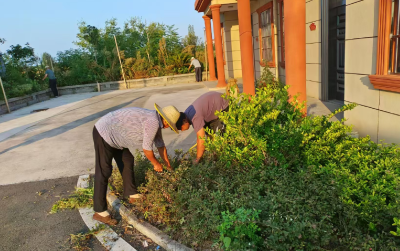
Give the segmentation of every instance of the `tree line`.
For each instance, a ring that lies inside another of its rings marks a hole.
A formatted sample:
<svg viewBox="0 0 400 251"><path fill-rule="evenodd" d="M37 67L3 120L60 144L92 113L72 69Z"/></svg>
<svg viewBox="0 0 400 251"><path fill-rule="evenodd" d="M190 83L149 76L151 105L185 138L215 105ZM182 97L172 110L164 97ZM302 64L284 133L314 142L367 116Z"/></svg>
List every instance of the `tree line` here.
<svg viewBox="0 0 400 251"><path fill-rule="evenodd" d="M22 45L12 45L4 54L0 54L0 72L7 94L8 98L21 96L48 88L48 82L42 80L46 65L53 67L60 86L66 86L100 82L122 80L122 73L114 37L118 42L121 57L126 79L133 79L155 77L168 75L189 73L188 67L192 56L198 58L201 63L205 62L204 46L201 38L196 35L193 26L189 24L188 33L184 38L180 37L174 25L167 25L155 22L148 23L135 16L120 27L115 19L108 20L102 29L83 22L78 24L77 39L74 43L77 48L58 52L54 57L45 52L40 56L36 55L34 50L29 43ZM0 44L4 44L6 40L0 37Z"/></svg>

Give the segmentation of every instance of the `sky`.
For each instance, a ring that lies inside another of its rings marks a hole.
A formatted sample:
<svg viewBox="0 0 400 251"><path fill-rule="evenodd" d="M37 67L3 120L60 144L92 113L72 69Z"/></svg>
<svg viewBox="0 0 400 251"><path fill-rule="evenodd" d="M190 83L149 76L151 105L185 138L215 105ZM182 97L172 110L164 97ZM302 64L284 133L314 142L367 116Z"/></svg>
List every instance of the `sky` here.
<svg viewBox="0 0 400 251"><path fill-rule="evenodd" d="M143 21L152 22L158 22L175 26L182 37L186 35L188 30L188 25L194 25L196 35L203 38L204 31L204 21L201 14L194 10L194 0L109 0L34 0L5 0L0 3L1 14L0 17L0 38L6 38L6 43L0 46L0 51L4 53L12 45L29 43L35 50L36 55L41 56L43 52L48 52L54 57L58 51L63 51L72 48L76 48L73 42L77 40L76 35L78 32L78 23L84 21L89 25L95 26L99 28L103 28L106 20L113 18L117 18L118 24L121 28L124 22L128 20L132 17L141 17Z"/></svg>

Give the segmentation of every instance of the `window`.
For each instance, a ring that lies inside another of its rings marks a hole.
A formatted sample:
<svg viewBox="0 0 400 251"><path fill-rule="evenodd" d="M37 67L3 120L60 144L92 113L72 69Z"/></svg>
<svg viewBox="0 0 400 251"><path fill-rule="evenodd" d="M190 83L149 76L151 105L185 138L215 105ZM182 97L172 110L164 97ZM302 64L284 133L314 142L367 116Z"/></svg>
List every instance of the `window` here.
<svg viewBox="0 0 400 251"><path fill-rule="evenodd" d="M400 52L399 48L400 44L400 21L399 0L380 0L379 3L378 33L378 37L376 71L376 75L370 75L369 78L375 89L397 92L400 92Z"/></svg>
<svg viewBox="0 0 400 251"><path fill-rule="evenodd" d="M265 66L264 62L268 62L267 63L269 67L275 67L275 62L274 39L274 32L273 11L273 2L270 2L265 5L259 9L257 11L259 18L259 32L260 54L260 65Z"/></svg>
<svg viewBox="0 0 400 251"><path fill-rule="evenodd" d="M280 61L280 66L283 68L285 68L285 46L284 27L284 0L278 0L279 5L279 9L280 31L280 45L281 49L280 50L281 54Z"/></svg>
<svg viewBox="0 0 400 251"><path fill-rule="evenodd" d="M400 74L400 65L399 61L400 61L399 53L400 53L399 49L400 43L399 45L400 39L399 24L399 1L397 0L392 2L392 10L391 31L390 46L390 50L389 69L388 74Z"/></svg>

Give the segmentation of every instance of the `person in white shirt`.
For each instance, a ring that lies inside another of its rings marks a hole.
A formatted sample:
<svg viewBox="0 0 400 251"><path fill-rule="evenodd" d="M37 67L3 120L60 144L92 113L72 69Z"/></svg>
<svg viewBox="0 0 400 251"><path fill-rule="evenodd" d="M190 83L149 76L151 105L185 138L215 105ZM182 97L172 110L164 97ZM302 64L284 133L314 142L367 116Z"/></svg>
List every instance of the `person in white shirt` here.
<svg viewBox="0 0 400 251"><path fill-rule="evenodd" d="M196 82L202 82L202 72L201 65L199 61L200 60L198 60L193 57L191 59L191 63L189 67L189 71L193 65L195 68Z"/></svg>

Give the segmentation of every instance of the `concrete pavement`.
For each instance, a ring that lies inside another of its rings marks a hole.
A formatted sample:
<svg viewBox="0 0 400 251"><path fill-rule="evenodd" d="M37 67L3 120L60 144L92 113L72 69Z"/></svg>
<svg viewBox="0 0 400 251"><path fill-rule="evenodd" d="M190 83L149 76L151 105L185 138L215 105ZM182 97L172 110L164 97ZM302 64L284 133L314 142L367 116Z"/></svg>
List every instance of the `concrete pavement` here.
<svg viewBox="0 0 400 251"><path fill-rule="evenodd" d="M0 117L0 208L1 241L0 250L69 250L68 235L88 231L77 210L63 212L52 215L48 215L54 202L73 191L79 175L94 173L94 152L92 138L92 129L97 120L108 112L125 107L142 107L154 110L154 103L164 106L169 105L175 105L179 110L183 111L198 97L209 90L202 85L196 84L184 85L95 93L68 95L30 106ZM169 129L164 129L163 136L169 153L173 153L175 149L188 149L196 142L196 136L191 129L178 135ZM96 239L91 244L92 250L105 250ZM31 113L32 110L50 108L49 110L37 113ZM141 149L140 145L136 148Z"/></svg>
<svg viewBox="0 0 400 251"><path fill-rule="evenodd" d="M173 87L146 88L138 90L118 91L98 95L84 100L53 108L58 109L57 113L51 109L42 113L22 115L11 120L4 116L0 119L8 121L0 123L2 129L4 123L7 127L5 134L18 128L16 133L0 142L0 170L2 174L0 178L0 185L3 185L75 176L94 172L94 153L92 139L92 129L97 120L109 112L125 107L142 107L150 109L154 109L155 102L162 106L173 104L183 111L195 98L208 91L201 85L192 84ZM162 131L169 152L173 152L175 148L189 149L195 142L195 136L192 130L177 135L168 129ZM25 128L16 124L18 120ZM47 101L40 104L46 107ZM14 123L16 128L12 128L11 123Z"/></svg>

